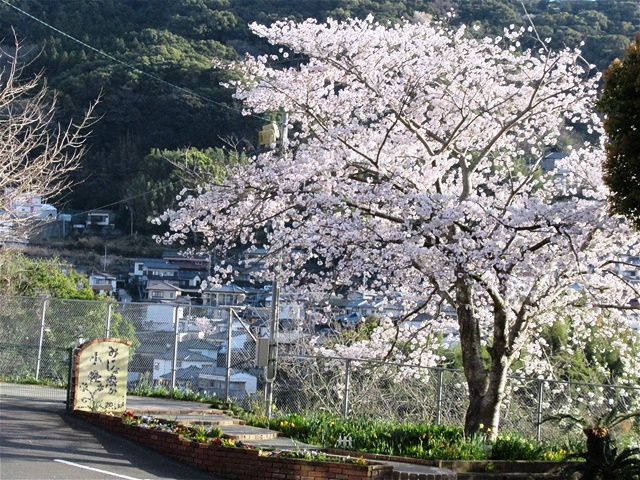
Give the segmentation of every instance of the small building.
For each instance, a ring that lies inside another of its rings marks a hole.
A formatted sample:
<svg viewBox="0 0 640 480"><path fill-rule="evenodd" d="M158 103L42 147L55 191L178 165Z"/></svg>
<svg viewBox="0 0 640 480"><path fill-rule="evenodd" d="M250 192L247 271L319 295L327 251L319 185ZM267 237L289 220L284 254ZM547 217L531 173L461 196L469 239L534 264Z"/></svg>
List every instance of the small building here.
<svg viewBox="0 0 640 480"><path fill-rule="evenodd" d="M561 152L552 152L543 157L540 163L540 167L544 174L549 174L553 173L556 177L560 177L566 175L567 173L566 169L559 168L559 162L569 156L565 153Z"/></svg>
<svg viewBox="0 0 640 480"><path fill-rule="evenodd" d="M89 281L90 287L96 294L114 296L117 292L117 279L115 275L108 274L108 273L101 272L99 273L94 273L89 276Z"/></svg>
<svg viewBox="0 0 640 480"><path fill-rule="evenodd" d="M201 369L206 366L213 367L216 363L216 359L189 350L182 345L178 345L178 351L176 365L176 369L182 369L190 367L197 367ZM168 351L163 354L158 355L154 357L153 368L153 376L154 384L163 381L162 377L167 374L171 375L174 351Z"/></svg>
<svg viewBox="0 0 640 480"><path fill-rule="evenodd" d="M106 226L110 225L110 218L111 212L107 211L99 210L95 210L87 213L87 220L86 222L87 226L95 225L96 226Z"/></svg>
<svg viewBox="0 0 640 480"><path fill-rule="evenodd" d="M11 209L18 218L26 218L34 220L54 220L57 216L57 209L49 204L43 203L41 195L35 195L15 197L11 203Z"/></svg>
<svg viewBox="0 0 640 480"><path fill-rule="evenodd" d="M210 256L205 254L189 255L185 255L175 252L165 252L163 255L163 260L175 265L181 270L188 270L202 272L208 272L211 264Z"/></svg>
<svg viewBox="0 0 640 480"><path fill-rule="evenodd" d="M198 390L198 378L202 369L202 368L195 366L190 366L186 368L181 368L176 370L175 387L182 389ZM164 384L170 384L172 379L172 372L160 376L160 382Z"/></svg>
<svg viewBox="0 0 640 480"><path fill-rule="evenodd" d="M224 396L226 392L226 384L227 372L226 368L220 367L208 367L201 370L198 377L198 390L202 392L206 391L209 394L214 394L218 396ZM246 398L248 395L257 393L257 377L241 370L231 369L230 374L229 393L231 397L238 398Z"/></svg>
<svg viewBox="0 0 640 480"><path fill-rule="evenodd" d="M218 307L227 306L237 306L244 305L248 293L242 288L232 284L228 285L210 286L202 291L202 297L203 305Z"/></svg>
<svg viewBox="0 0 640 480"><path fill-rule="evenodd" d="M177 274L179 270L179 266L168 261L169 260L150 258L136 258L134 261L134 266L133 277L145 277L141 279L144 281L152 279L157 280L177 280Z"/></svg>
<svg viewBox="0 0 640 480"><path fill-rule="evenodd" d="M147 300L160 301L165 301L174 302L183 294L182 290L177 286L167 281L149 281L146 288L147 296Z"/></svg>

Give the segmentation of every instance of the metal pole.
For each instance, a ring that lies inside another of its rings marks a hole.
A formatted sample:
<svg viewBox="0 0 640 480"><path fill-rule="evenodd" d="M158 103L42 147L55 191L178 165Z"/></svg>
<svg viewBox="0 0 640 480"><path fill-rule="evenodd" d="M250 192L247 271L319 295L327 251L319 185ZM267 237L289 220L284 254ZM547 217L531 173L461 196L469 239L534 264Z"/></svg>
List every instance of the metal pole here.
<svg viewBox="0 0 640 480"><path fill-rule="evenodd" d="M269 342L269 350L267 367L265 392L266 398L266 413L267 421L271 419L273 399L273 383L276 377L277 369L278 343L279 317L279 288L277 280L274 278L272 289L272 307L270 323Z"/></svg>
<svg viewBox="0 0 640 480"><path fill-rule="evenodd" d="M542 427L543 413L544 387L544 380L538 379L537 405L537 420L536 437L538 442L542 441L541 440Z"/></svg>
<svg viewBox="0 0 640 480"><path fill-rule="evenodd" d="M280 145L283 155L288 146L288 113L284 112L281 115L281 145Z"/></svg>
<svg viewBox="0 0 640 480"><path fill-rule="evenodd" d="M437 384L436 395L436 401L435 424L440 426L442 419L441 420L442 412L442 405L443 383L443 379L444 371L442 368L438 368Z"/></svg>
<svg viewBox="0 0 640 480"><path fill-rule="evenodd" d="M274 272L274 278L272 284L272 307L270 323L269 342L268 360L265 378L266 383L265 388L266 413L267 421L271 419L273 403L273 384L275 380L277 372L278 343L279 327L279 306L280 298L277 277L281 261L281 257L278 261L278 265ZM284 157L288 144L288 114L284 111L281 115L281 134L280 152Z"/></svg>
<svg viewBox="0 0 640 480"><path fill-rule="evenodd" d="M36 368L35 379L38 380L40 372L43 344L45 325L46 310L47 304L47 299L43 299L40 326L40 331L39 338L37 359Z"/></svg>
<svg viewBox="0 0 640 480"><path fill-rule="evenodd" d="M232 313L230 308L229 311L228 320L227 343L226 368L225 377L225 401L229 402L230 398L230 392L231 370L232 339Z"/></svg>
<svg viewBox="0 0 640 480"><path fill-rule="evenodd" d="M171 389L175 388L176 382L176 375L178 355L179 326L178 317L178 311L176 306L174 304L173 308L174 334L173 355L172 362Z"/></svg>
<svg viewBox="0 0 640 480"><path fill-rule="evenodd" d="M72 379L72 375L73 371L72 368L73 356L75 348L70 346L67 350L69 356L68 361L68 369L67 386L66 407L67 411L71 409L71 397Z"/></svg>
<svg viewBox="0 0 640 480"><path fill-rule="evenodd" d="M106 323L105 330L105 337L108 338L110 337L111 320L112 310L112 305L113 305L110 301L107 305Z"/></svg>
<svg viewBox="0 0 640 480"><path fill-rule="evenodd" d="M345 378L345 388L343 401L342 412L345 419L348 415L349 403L350 375L351 371L351 359L346 359Z"/></svg>

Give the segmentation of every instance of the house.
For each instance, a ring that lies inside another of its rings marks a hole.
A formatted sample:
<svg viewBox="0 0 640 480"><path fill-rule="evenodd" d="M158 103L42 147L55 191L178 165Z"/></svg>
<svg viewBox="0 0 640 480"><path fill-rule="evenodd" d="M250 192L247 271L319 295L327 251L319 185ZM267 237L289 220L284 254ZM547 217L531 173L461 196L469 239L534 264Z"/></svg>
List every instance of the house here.
<svg viewBox="0 0 640 480"><path fill-rule="evenodd" d="M220 346L218 343L203 339L199 338L185 340L183 340L182 343L186 349L190 351L216 360Z"/></svg>
<svg viewBox="0 0 640 480"><path fill-rule="evenodd" d="M83 231L101 234L112 234L116 233L115 220L116 213L109 210L92 210L87 212L85 221ZM75 224L72 228L76 228Z"/></svg>
<svg viewBox="0 0 640 480"><path fill-rule="evenodd" d="M200 272L196 271L188 270L178 270L177 275L177 283L180 288L184 291L188 290L195 294L200 294L200 285L202 282L203 278Z"/></svg>
<svg viewBox="0 0 640 480"><path fill-rule="evenodd" d="M248 249L243 252L242 253L235 263L235 268L237 272L235 276L236 280L240 282L250 282L255 280L255 276L263 271L265 267L264 258L268 252L266 249L257 248L253 249Z"/></svg>
<svg viewBox="0 0 640 480"><path fill-rule="evenodd" d="M173 353L173 347L176 337L172 328L168 328L164 330L157 330L139 331L137 335L140 345L136 347L134 353L129 362L129 380L132 382L136 381L142 376L150 376L154 369L154 365L157 358L162 358L169 352ZM219 344L203 341L198 338L193 338L189 332L180 332L178 335L179 347L182 351L186 350L206 357L215 363L217 359L217 353L220 347ZM159 307L165 305L153 305L153 307Z"/></svg>
<svg viewBox="0 0 640 480"><path fill-rule="evenodd" d="M279 320L280 329L286 331L297 330L300 328L302 321L302 310L301 303L297 301L297 298L285 293L280 295L278 308L279 314L278 316ZM265 309L269 312L269 316L264 318L268 318L270 317L273 304L273 295L269 295L265 300Z"/></svg>
<svg viewBox="0 0 640 480"><path fill-rule="evenodd" d="M223 397L226 393L226 386L227 372L226 368L220 367L206 367L201 370L198 377L197 387L199 391L217 395ZM255 394L257 391L257 377L241 370L231 369L230 372L229 395L235 398L244 398L250 394Z"/></svg>
<svg viewBox="0 0 640 480"><path fill-rule="evenodd" d="M247 295L246 291L236 285L230 284L229 285L209 286L204 290L202 292L202 299L203 305L218 307L227 306L237 306L244 305Z"/></svg>
<svg viewBox="0 0 640 480"><path fill-rule="evenodd" d="M179 287L167 281L149 281L146 287L147 296L147 300L175 302L183 293Z"/></svg>
<svg viewBox="0 0 640 480"><path fill-rule="evenodd" d="M176 369L181 369L191 367L197 367L201 369L205 366L213 367L216 363L216 359L212 358L190 350L184 345L178 343L178 350L176 360ZM174 352L170 350L162 354L155 356L153 362L153 378L155 384L163 380L161 377L167 374L171 375Z"/></svg>
<svg viewBox="0 0 640 480"><path fill-rule="evenodd" d="M195 366L188 366L190 367L177 369L175 373L175 386L181 389L198 390L198 378L202 369L202 368ZM170 384L172 380L172 373L168 373L160 376L160 382L164 384Z"/></svg>
<svg viewBox="0 0 640 480"><path fill-rule="evenodd" d="M96 294L103 295L107 295L111 296L117 294L117 279L115 275L111 275L107 273L102 272L98 273L94 273L89 276L89 281L90 287Z"/></svg>
<svg viewBox="0 0 640 480"><path fill-rule="evenodd" d="M134 261L133 277L138 277L144 282L152 279L155 280L177 280L177 273L179 270L179 266L167 260L151 258L136 258Z"/></svg>
<svg viewBox="0 0 640 480"><path fill-rule="evenodd" d="M98 227L107 227L112 225L112 221L114 213L108 210L92 210L87 213L87 217L86 224L87 228Z"/></svg>
<svg viewBox="0 0 640 480"><path fill-rule="evenodd" d="M244 346L248 339L248 332L243 328L232 328L231 335L231 346L232 350L240 349L244 348ZM217 342L220 344L226 344L228 341L228 332L225 328L224 330L220 329L222 330L210 336L207 339L213 342Z"/></svg>
<svg viewBox="0 0 640 480"><path fill-rule="evenodd" d="M162 259L154 258L135 258L133 272L130 273L130 282L138 286L141 298L157 301L173 301L179 296L183 297L200 298L200 285L207 276L209 267L209 259L202 257L184 257L177 254L165 254ZM175 289L170 289L167 285L173 285Z"/></svg>
<svg viewBox="0 0 640 480"><path fill-rule="evenodd" d="M176 387L181 388L187 388L211 395L216 395L224 398L226 391L227 369L220 367L199 367L191 366L177 369L175 373ZM234 398L245 398L250 394L255 394L257 391L257 377L241 370L231 369L230 372L229 395ZM160 376L159 382L166 384L170 383L172 379L172 373L168 372Z"/></svg>
<svg viewBox="0 0 640 480"><path fill-rule="evenodd" d="M26 195L24 196L19 196L12 200L11 205L11 209L18 218L27 218L37 220L54 220L57 215L57 208L42 202L42 197L39 195Z"/></svg>
<svg viewBox="0 0 640 480"><path fill-rule="evenodd" d="M620 259L621 263L616 265L616 272L623 278L627 281L632 284L636 284L640 283L640 256L638 255L624 254L626 255L620 255Z"/></svg>
<svg viewBox="0 0 640 480"><path fill-rule="evenodd" d="M561 177L567 175L567 169L558 168L559 161L569 156L565 153L561 152L553 152L545 156L544 156L540 162L540 167L544 174L549 174L553 173L557 177Z"/></svg>
<svg viewBox="0 0 640 480"><path fill-rule="evenodd" d="M382 303L373 299L364 297L366 298L355 298L342 305L345 313L337 318L339 322L347 324L353 324L358 322L362 318L372 315L382 315Z"/></svg>
<svg viewBox="0 0 640 480"><path fill-rule="evenodd" d="M163 260L177 266L179 270L188 270L202 272L205 276L208 272L211 265L211 260L209 255L202 254L194 255L184 255L177 252L165 252L163 255Z"/></svg>

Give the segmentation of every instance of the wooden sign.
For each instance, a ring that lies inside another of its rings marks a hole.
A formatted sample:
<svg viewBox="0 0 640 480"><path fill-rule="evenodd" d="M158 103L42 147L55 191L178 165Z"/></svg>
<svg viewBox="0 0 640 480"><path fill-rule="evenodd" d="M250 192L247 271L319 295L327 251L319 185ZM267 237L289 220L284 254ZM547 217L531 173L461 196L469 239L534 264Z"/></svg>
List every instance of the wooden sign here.
<svg viewBox="0 0 640 480"><path fill-rule="evenodd" d="M126 408L126 398L130 341L114 338L100 338L85 343L76 349L74 353L72 371L72 383L70 403L70 408L95 412L124 412Z"/></svg>

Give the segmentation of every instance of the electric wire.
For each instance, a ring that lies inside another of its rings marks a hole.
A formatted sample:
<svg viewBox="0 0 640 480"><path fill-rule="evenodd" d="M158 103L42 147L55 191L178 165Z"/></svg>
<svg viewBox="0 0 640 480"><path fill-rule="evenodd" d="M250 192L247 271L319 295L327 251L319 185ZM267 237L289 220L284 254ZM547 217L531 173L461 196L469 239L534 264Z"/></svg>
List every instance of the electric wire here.
<svg viewBox="0 0 640 480"><path fill-rule="evenodd" d="M63 36L112 61L128 68L135 72L168 86L206 102L232 111L240 115L244 116L241 110L235 108L223 103L218 102L185 88L167 81L156 75L147 72L126 62L77 38L53 26L37 17L14 5L7 0L0 0L0 2ZM250 116L269 122L271 121L267 118L251 113Z"/></svg>

